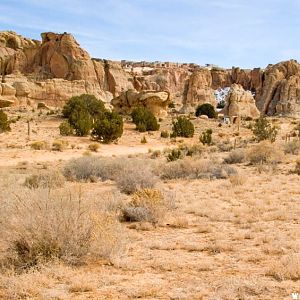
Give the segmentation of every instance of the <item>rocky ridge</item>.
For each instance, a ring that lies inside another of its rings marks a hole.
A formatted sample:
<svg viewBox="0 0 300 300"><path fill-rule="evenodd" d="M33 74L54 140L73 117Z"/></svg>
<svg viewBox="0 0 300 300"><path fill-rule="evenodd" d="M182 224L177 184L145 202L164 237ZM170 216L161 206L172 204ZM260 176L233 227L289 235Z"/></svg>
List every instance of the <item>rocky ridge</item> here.
<svg viewBox="0 0 300 300"><path fill-rule="evenodd" d="M251 70L246 70L238 68L224 69L208 65L204 67L193 64L130 62L125 61L119 62L91 58L87 51L81 48L73 36L67 33L59 34L49 32L41 34L42 40L38 41L25 38L11 31L0 32L0 73L1 77L0 94L0 106L15 105L30 105L35 106L39 101L51 106L62 106L71 96L89 92L107 103L113 103L124 111L130 111L130 107L125 108L126 102L120 104L120 101L125 101L124 94L128 91L137 91L133 94L135 100L142 98L136 92L150 92L156 97L154 103L159 103L157 109L151 104L152 109L161 115L162 109L166 109L164 91L169 95L168 102L172 99L183 112L192 112L197 105L208 102L216 106L215 90L222 88L228 88L237 83L245 90L255 94L255 104L261 113L272 115L276 113L292 115L300 115L300 65L294 60L282 62L275 65L269 65L265 70L258 68ZM249 103L249 93L243 94L240 103Z"/></svg>

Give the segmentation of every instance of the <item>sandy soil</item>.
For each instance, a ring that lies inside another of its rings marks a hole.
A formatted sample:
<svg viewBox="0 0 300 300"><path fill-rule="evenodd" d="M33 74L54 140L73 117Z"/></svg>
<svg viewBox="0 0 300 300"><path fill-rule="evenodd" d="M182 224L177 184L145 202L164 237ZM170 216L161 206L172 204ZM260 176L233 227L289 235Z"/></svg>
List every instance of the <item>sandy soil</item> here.
<svg viewBox="0 0 300 300"><path fill-rule="evenodd" d="M286 155L283 162L274 169L262 170L244 163L235 165L246 181L241 185L234 185L229 179L211 180L204 179L194 180L176 180L161 182L161 186L175 196L177 207L160 226L154 227L147 223L123 223L129 241L126 253L117 261L111 264L100 261L94 261L78 267L72 267L61 264L53 264L40 271L23 274L9 278L0 278L0 298L7 288L15 291L15 299L203 299L211 300L226 299L290 299L293 292L300 292L300 278L293 280L279 280L273 273L286 272L287 268L292 268L292 272L300 274L300 176L288 173L295 165L296 155ZM18 183L22 183L25 177L40 168L42 163L54 168L62 167L65 160L82 156L91 142L88 138L60 137L57 128L60 120L56 117L40 115L32 125L30 141L26 138L27 124L23 118L13 125L12 132L0 136L0 181L4 182L8 176ZM159 133L145 136L149 142L143 146L140 141L143 134L135 132L132 125L128 122L123 136L117 145L102 145L97 156L114 156L147 153L149 149L162 149L175 145L168 139L161 139ZM237 130L235 126L226 126L218 127L217 121L203 120L195 120L197 135L187 142L192 143L197 141L202 130L209 127L213 129L215 140L235 139ZM50 143L56 139L64 139L77 146L61 152L47 150L35 151L30 149L29 142L36 140L45 140ZM117 190L113 182L99 182L97 183L80 183L84 193L91 193L96 197L104 192ZM286 135L294 126L289 119L281 119L275 122L281 125L276 147L280 147ZM244 140L251 138L251 131L242 126L240 133ZM171 119L162 121L162 129L170 129ZM226 153L213 153L217 157L224 157ZM67 188L73 189L74 183L67 183ZM290 264L284 264L284 258L290 259Z"/></svg>

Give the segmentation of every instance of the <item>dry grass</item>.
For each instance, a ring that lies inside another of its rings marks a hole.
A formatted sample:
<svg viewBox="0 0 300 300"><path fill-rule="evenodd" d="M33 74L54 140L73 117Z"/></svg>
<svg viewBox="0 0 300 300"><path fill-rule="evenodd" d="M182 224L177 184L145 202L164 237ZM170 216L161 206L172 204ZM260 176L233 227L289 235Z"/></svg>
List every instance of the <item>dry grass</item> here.
<svg viewBox="0 0 300 300"><path fill-rule="evenodd" d="M45 141L35 141L31 143L30 144L31 149L36 150L44 150L49 149L49 144Z"/></svg>
<svg viewBox="0 0 300 300"><path fill-rule="evenodd" d="M285 154L289 154L298 155L300 152L300 141L298 140L292 140L294 141L290 141L284 144L284 150Z"/></svg>
<svg viewBox="0 0 300 300"><path fill-rule="evenodd" d="M144 221L152 223L157 223L163 219L168 210L172 207L170 202L166 199L161 191L154 189L142 189L137 191L133 194L130 202L123 208L122 213L122 219L126 221L134 222L139 221L137 222Z"/></svg>
<svg viewBox="0 0 300 300"><path fill-rule="evenodd" d="M245 153L243 149L235 149L230 152L226 158L225 156L224 162L228 164L233 164L242 163L244 161L245 157Z"/></svg>
<svg viewBox="0 0 300 300"><path fill-rule="evenodd" d="M162 179L199 179L203 178L214 179L228 178L231 175L236 173L235 169L229 166L216 163L210 160L204 159L197 160L187 158L173 162L160 166L157 172L159 173Z"/></svg>
<svg viewBox="0 0 300 300"><path fill-rule="evenodd" d="M68 146L69 142L68 144L68 141L62 140L55 140L54 142L53 140L52 146L52 150L55 151L61 151L59 152L66 150Z"/></svg>
<svg viewBox="0 0 300 300"><path fill-rule="evenodd" d="M294 254L286 256L283 257L280 261L273 264L270 268L267 273L267 275L271 276L280 281L287 280L293 280L295 281L300 280L300 254L298 253L299 254Z"/></svg>
<svg viewBox="0 0 300 300"><path fill-rule="evenodd" d="M100 148L100 144L95 142L94 142L90 144L89 143L88 150L89 150L93 152L98 152L98 151Z"/></svg>
<svg viewBox="0 0 300 300"><path fill-rule="evenodd" d="M47 171L37 173L39 174L34 174L27 177L26 178L24 184L27 187L31 189L44 188L49 188L51 189L56 188L60 188L64 186L65 180L64 176L58 171L50 170L52 171Z"/></svg>
<svg viewBox="0 0 300 300"><path fill-rule="evenodd" d="M279 149L269 142L265 141L262 142L252 147L251 147L248 152L247 154L247 158L251 164L255 165L260 164L277 164L281 162L283 158L283 152Z"/></svg>
<svg viewBox="0 0 300 300"><path fill-rule="evenodd" d="M80 191L74 192L63 191L59 192L54 192L47 190L29 190L19 189L21 191L7 192L5 199L1 199L2 206L0 230L1 234L0 246L1 244L2 262L7 266L13 266L19 269L26 269L54 259L58 259L71 264L76 264L84 262L89 257L95 258L100 257L111 259L122 250L122 234L121 226L117 220L117 216L102 209L96 204L102 199L89 199L84 198Z"/></svg>

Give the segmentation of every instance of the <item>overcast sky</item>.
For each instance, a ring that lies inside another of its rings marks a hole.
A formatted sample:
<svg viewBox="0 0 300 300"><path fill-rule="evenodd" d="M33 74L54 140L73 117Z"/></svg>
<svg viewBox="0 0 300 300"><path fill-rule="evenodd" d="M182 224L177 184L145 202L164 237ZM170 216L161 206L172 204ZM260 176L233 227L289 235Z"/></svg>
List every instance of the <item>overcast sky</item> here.
<svg viewBox="0 0 300 300"><path fill-rule="evenodd" d="M27 37L40 39L40 33L47 31L72 33L80 44L84 48L94 57L118 60L124 59L131 60L190 62L201 64L212 63L224 67L240 66L245 68L264 67L270 63L274 63L292 58L300 60L300 0L97 0L0 0L0 30L13 30Z"/></svg>

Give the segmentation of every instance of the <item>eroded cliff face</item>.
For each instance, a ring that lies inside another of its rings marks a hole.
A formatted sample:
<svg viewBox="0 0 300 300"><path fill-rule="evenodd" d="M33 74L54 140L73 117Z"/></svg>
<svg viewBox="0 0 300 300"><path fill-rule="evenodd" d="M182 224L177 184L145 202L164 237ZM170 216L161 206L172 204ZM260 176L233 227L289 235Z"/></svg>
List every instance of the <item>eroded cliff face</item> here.
<svg viewBox="0 0 300 300"><path fill-rule="evenodd" d="M255 100L253 96L250 91L245 91L241 84L233 84L230 89L228 94L226 97L226 104L222 112L225 116L226 115L230 117L236 116L245 117L250 117L255 119L259 117L260 113L255 104Z"/></svg>
<svg viewBox="0 0 300 300"><path fill-rule="evenodd" d="M62 106L72 96L86 93L93 94L105 102L110 102L112 98L119 95L120 93L133 87L132 81L130 77L122 68L120 63L102 60L93 60L88 53L80 47L72 35L67 33L60 34L50 33L42 33L42 42L26 39L13 32L0 32L0 73L3 85L5 82L5 89L1 88L0 101L18 105L34 104L42 101L49 105Z"/></svg>
<svg viewBox="0 0 300 300"><path fill-rule="evenodd" d="M129 90L140 92L147 91L154 93L167 92L170 99L174 101L178 107L182 106L182 112L192 112L197 105L204 103L216 104L214 91L220 88L230 87L234 84L239 84L245 90L255 94L255 102L261 113L272 115L278 113L293 115L300 115L300 66L296 61L292 60L268 66L266 70L258 68L251 70L245 70L238 68L228 69L203 67L193 64L151 63L136 63L129 63L125 67L124 63L91 58L87 51L83 50L71 34L42 33L42 40L38 41L25 38L13 32L0 32L0 73L1 77L0 98L0 106L11 105L35 105L41 101L51 106L62 106L72 96L87 93L93 94L106 103L110 103L112 99L117 98ZM124 98L120 97L116 103ZM162 104L165 99L161 99Z"/></svg>

